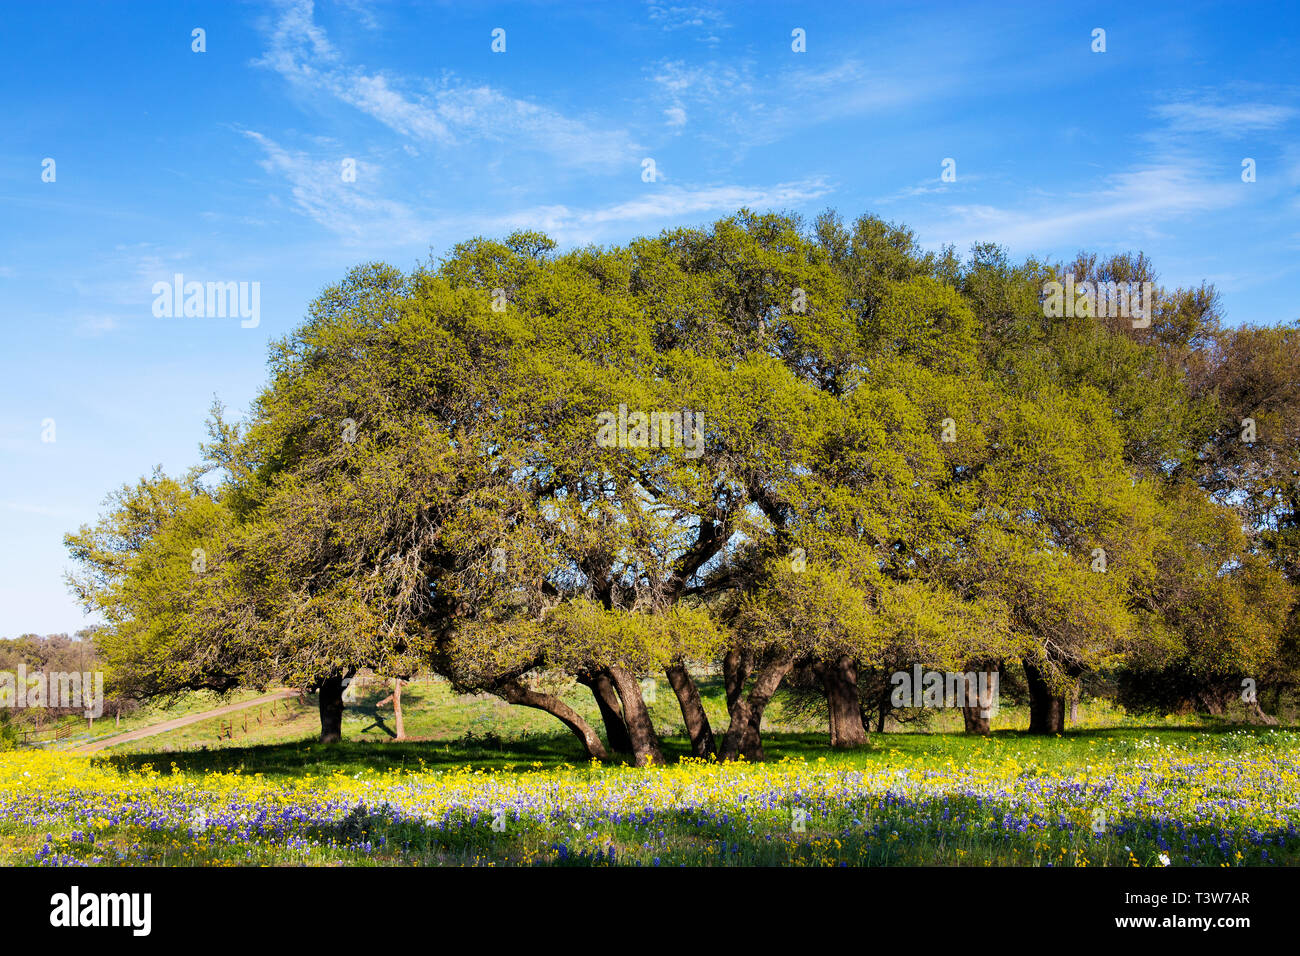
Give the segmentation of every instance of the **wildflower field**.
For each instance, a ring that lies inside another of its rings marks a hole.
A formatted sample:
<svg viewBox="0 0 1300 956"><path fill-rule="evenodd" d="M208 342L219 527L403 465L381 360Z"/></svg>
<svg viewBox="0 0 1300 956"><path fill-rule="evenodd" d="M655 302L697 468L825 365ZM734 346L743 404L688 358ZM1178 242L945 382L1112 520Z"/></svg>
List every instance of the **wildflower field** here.
<svg viewBox="0 0 1300 956"><path fill-rule="evenodd" d="M490 766L429 745L293 745L224 751L97 757L31 750L0 754L0 862L11 865L257 865L342 863L352 865L893 865L1186 866L1295 865L1300 859L1300 734L1286 729L1216 732L1111 729L1043 739L1007 733L981 738L941 734L878 734L869 750L838 755L804 746L795 734L773 740L766 764L722 764L684 759L654 768L568 763L548 752L511 751Z"/></svg>

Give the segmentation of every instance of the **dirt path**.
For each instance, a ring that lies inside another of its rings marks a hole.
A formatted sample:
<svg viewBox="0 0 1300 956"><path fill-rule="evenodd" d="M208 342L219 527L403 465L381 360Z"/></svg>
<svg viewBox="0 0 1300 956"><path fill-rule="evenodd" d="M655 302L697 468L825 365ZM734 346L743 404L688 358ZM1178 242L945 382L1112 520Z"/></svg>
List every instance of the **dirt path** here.
<svg viewBox="0 0 1300 956"><path fill-rule="evenodd" d="M285 698L298 696L299 691L294 689L282 689L247 701L223 706L198 713L184 716L123 733L76 748L70 752L83 754L92 753L111 746L163 733L199 722Z"/></svg>

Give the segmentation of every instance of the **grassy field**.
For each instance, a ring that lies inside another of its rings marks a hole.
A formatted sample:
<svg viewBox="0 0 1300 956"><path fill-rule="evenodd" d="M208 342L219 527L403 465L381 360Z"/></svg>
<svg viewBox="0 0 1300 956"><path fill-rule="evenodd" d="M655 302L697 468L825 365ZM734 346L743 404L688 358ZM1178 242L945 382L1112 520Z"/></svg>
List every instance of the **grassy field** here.
<svg viewBox="0 0 1300 956"><path fill-rule="evenodd" d="M560 725L553 717L534 709L510 705L494 695L456 695L443 679L414 681L403 689L404 730L410 742L439 742L447 753L491 755L507 740L556 737ZM237 714L197 722L186 727L108 748L110 753L169 753L195 749L244 749L261 745L311 741L319 734L319 717L314 694L269 705L254 706ZM1105 698L1082 701L1074 729L1134 728L1199 728L1215 731L1234 726L1229 720L1194 715L1132 716ZM343 732L346 740L378 743L393 741L395 731L393 708L378 703L391 693L391 683L373 680L361 685L345 710ZM259 696L259 691L246 691L223 697L206 692L182 696L169 705L158 704L142 709L121 722L123 731ZM784 692L777 694L764 717L764 730L775 734L824 736L825 716L803 713ZM684 734L680 710L671 689L662 683L646 702L659 734L669 742ZM961 716L949 708L926 712L923 723L899 725L891 719L888 731L959 732L963 729ZM715 729L727 726L724 691L719 677L700 675L698 681L702 702ZM552 688L598 729L601 721L591 695L585 688L571 684ZM995 730L1024 730L1028 725L1027 707L1013 703L1003 706L991 723ZM577 759L581 750L560 740L550 744Z"/></svg>
<svg viewBox="0 0 1300 956"><path fill-rule="evenodd" d="M495 695L456 695L443 680L425 680L411 683L403 688L404 729L408 739L474 746L476 742L491 745L496 740L555 734L559 726L555 719L538 710L510 705ZM269 704L234 717L234 731L228 736L222 732L231 725L231 717L199 722L164 734L114 747L112 752L255 746L314 738L320 732L316 696L307 694L301 701L295 699L279 704L272 715ZM392 705L379 706L379 701L391 694L391 683L372 681L360 688L345 709L343 733L347 740L387 742L396 735ZM662 736L669 737L682 733L681 712L670 689L664 686L646 703ZM726 713L721 681L707 678L702 681L702 699L714 724L725 727ZM564 699L597 727L601 723L592 696L585 688L569 685L556 688ZM779 700L774 703L765 726L778 731L812 730L811 722L786 719ZM163 711L156 715L156 722L178 715ZM216 706L224 701L206 696L207 706ZM187 712L194 710L185 700Z"/></svg>
<svg viewBox="0 0 1300 956"><path fill-rule="evenodd" d="M161 751L160 737L95 757L32 750L0 754L0 863L66 865L257 865L342 863L352 865L912 865L1177 866L1294 865L1300 862L1300 736L1292 730L1110 727L1042 739L1004 730L986 739L947 733L873 735L871 747L850 753L829 753L822 732L769 731L766 764L721 764L684 759L681 738L667 739L668 766L645 769L582 762L572 736L535 729L522 709L508 716L524 723L478 732L478 712L413 704L413 725L449 738L382 743L369 731L331 747L297 737L292 710L279 728L262 723L256 744ZM260 742L281 732L283 743Z"/></svg>
<svg viewBox="0 0 1300 956"><path fill-rule="evenodd" d="M149 702L137 707L119 720L105 716L89 722L82 716L67 716L48 718L42 721L41 745L54 749L70 749L96 739L143 728L225 705L241 703L260 697L262 692L251 689L235 691L223 695L208 691L187 692L171 699ZM51 737L52 728L63 726L70 731L70 740L56 740ZM25 724L21 729L30 730L33 726Z"/></svg>

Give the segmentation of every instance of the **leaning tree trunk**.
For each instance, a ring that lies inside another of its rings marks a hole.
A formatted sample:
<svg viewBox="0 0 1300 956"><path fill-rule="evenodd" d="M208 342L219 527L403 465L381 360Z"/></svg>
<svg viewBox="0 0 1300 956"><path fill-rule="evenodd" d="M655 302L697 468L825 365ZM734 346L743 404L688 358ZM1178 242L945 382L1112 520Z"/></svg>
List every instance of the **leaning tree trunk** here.
<svg viewBox="0 0 1300 956"><path fill-rule="evenodd" d="M962 708L965 729L967 733L986 735L991 733L991 717L996 704L996 686L994 682L1000 674L1001 662L977 662L968 666L967 675L965 679L965 702ZM986 686L985 696L981 697L979 689L979 678L981 674L985 675Z"/></svg>
<svg viewBox="0 0 1300 956"><path fill-rule="evenodd" d="M607 669L621 700L625 726L631 741L633 757L637 766L665 763L661 748L642 695L640 685L633 675L622 667L614 666Z"/></svg>
<svg viewBox="0 0 1300 956"><path fill-rule="evenodd" d="M865 746L868 742L867 732L863 722L858 692L856 664L848 655L842 655L834 661L818 665L828 703L830 744L836 748L853 748Z"/></svg>
<svg viewBox="0 0 1300 956"><path fill-rule="evenodd" d="M1062 733L1065 728L1065 717L1066 701L1064 695L1054 693L1040 670L1026 661L1024 665L1030 697L1030 719L1029 734L1049 734Z"/></svg>
<svg viewBox="0 0 1300 956"><path fill-rule="evenodd" d="M719 753L721 760L735 760L742 756L750 760L763 760L764 756L761 740L761 723L764 710L787 673L792 669L794 662L793 655L786 653L775 657L757 671L753 685L748 694L738 694L734 704L730 709L730 723Z"/></svg>
<svg viewBox="0 0 1300 956"><path fill-rule="evenodd" d="M402 679L398 676L394 681L394 690L393 697L396 735L396 740L405 740L405 735L401 697Z"/></svg>
<svg viewBox="0 0 1300 956"><path fill-rule="evenodd" d="M1247 709L1255 720L1265 725L1272 726L1276 726L1280 723L1277 718L1265 712L1257 699L1248 705Z"/></svg>
<svg viewBox="0 0 1300 956"><path fill-rule="evenodd" d="M342 697L344 676L340 673L335 673L324 679L318 687L319 711L321 728L320 741L327 744L342 742L341 727L344 706Z"/></svg>
<svg viewBox="0 0 1300 956"><path fill-rule="evenodd" d="M579 714L557 697L534 690L518 681L502 684L495 691L508 702L536 708L551 714L561 721L579 738L586 750L588 757L603 760L608 759L608 753L596 732Z"/></svg>
<svg viewBox="0 0 1300 956"><path fill-rule="evenodd" d="M592 691L604 725L609 748L616 753L632 754L633 748L624 720L622 706L611 678L607 670L581 674L577 679Z"/></svg>
<svg viewBox="0 0 1300 956"><path fill-rule="evenodd" d="M715 753L715 741L713 732L695 683L683 663L679 661L666 669L666 674L679 702L683 716L684 723L691 742L692 756L704 758Z"/></svg>

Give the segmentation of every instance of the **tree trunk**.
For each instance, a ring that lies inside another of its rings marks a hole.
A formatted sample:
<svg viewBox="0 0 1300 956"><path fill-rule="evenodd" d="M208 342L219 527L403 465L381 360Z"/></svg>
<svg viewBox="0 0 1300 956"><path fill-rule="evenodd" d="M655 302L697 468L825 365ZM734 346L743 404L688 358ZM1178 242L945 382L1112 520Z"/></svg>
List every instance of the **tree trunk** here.
<svg viewBox="0 0 1300 956"><path fill-rule="evenodd" d="M864 746L868 743L867 732L863 722L858 692L856 665L850 657L844 655L832 662L818 665L828 703L830 744L836 748L854 748Z"/></svg>
<svg viewBox="0 0 1300 956"><path fill-rule="evenodd" d="M319 711L321 727L320 742L328 744L341 742L341 726L344 706L342 696L344 688L344 674L336 673L324 678L318 689Z"/></svg>
<svg viewBox="0 0 1300 956"><path fill-rule="evenodd" d="M1280 723L1277 718L1265 712L1257 700L1250 703L1247 708L1254 718L1264 725L1272 726L1276 726Z"/></svg>
<svg viewBox="0 0 1300 956"><path fill-rule="evenodd" d="M1201 708L1213 716L1222 716L1225 712L1225 706L1223 700L1220 695L1212 691L1206 691L1197 695Z"/></svg>
<svg viewBox="0 0 1300 956"><path fill-rule="evenodd" d="M583 718L559 698L533 690L516 680L500 686L496 692L510 703L533 707L545 711L558 719L576 735L585 747L588 757L603 760L608 759L608 753L596 732Z"/></svg>
<svg viewBox="0 0 1300 956"><path fill-rule="evenodd" d="M1052 734L1064 732L1065 706L1065 695L1054 694L1040 670L1026 661L1024 665L1030 697L1030 719L1029 734Z"/></svg>
<svg viewBox="0 0 1300 956"><path fill-rule="evenodd" d="M987 710L983 710L978 705L974 706L966 706L962 708L965 732L972 734L987 735L991 733L991 721ZM977 690L973 681L967 679L967 694L976 694Z"/></svg>
<svg viewBox="0 0 1300 956"><path fill-rule="evenodd" d="M761 722L764 710L787 673L792 669L794 663L793 654L785 653L776 657L757 671L753 686L747 695L737 694L734 705L730 709L730 723L719 754L721 760L734 760L742 756L751 760L762 760L764 756L761 740Z"/></svg>
<svg viewBox="0 0 1300 956"><path fill-rule="evenodd" d="M639 683L631 673L620 667L615 666L607 669L621 700L625 726L630 739L636 765L663 764L664 760L660 744L644 701Z"/></svg>
<svg viewBox="0 0 1300 956"><path fill-rule="evenodd" d="M605 729L609 747L613 752L628 754L632 753L632 743L624 722L622 706L609 673L605 670L591 673L584 673L578 677L579 682L588 687L592 692L597 704Z"/></svg>
<svg viewBox="0 0 1300 956"><path fill-rule="evenodd" d="M403 716L401 698L402 679L398 677L394 679L394 689L393 700L395 715L396 740L401 740L405 739Z"/></svg>
<svg viewBox="0 0 1300 956"><path fill-rule="evenodd" d="M729 712L740 697L745 683L753 669L753 663L752 656L748 651L742 652L733 649L726 654L723 660L723 669L727 708Z"/></svg>
<svg viewBox="0 0 1300 956"><path fill-rule="evenodd" d="M968 665L967 674L965 681L965 704L962 709L966 733L986 735L991 733L991 718L996 705L996 686L994 682L1000 673L1001 662L974 662ZM985 698L981 698L979 687L979 677L982 674L986 675L986 689Z"/></svg>
<svg viewBox="0 0 1300 956"><path fill-rule="evenodd" d="M691 741L692 756L704 758L715 753L715 739L709 720L703 708L698 689L683 663L679 661L666 669L666 674L680 704L685 726Z"/></svg>

